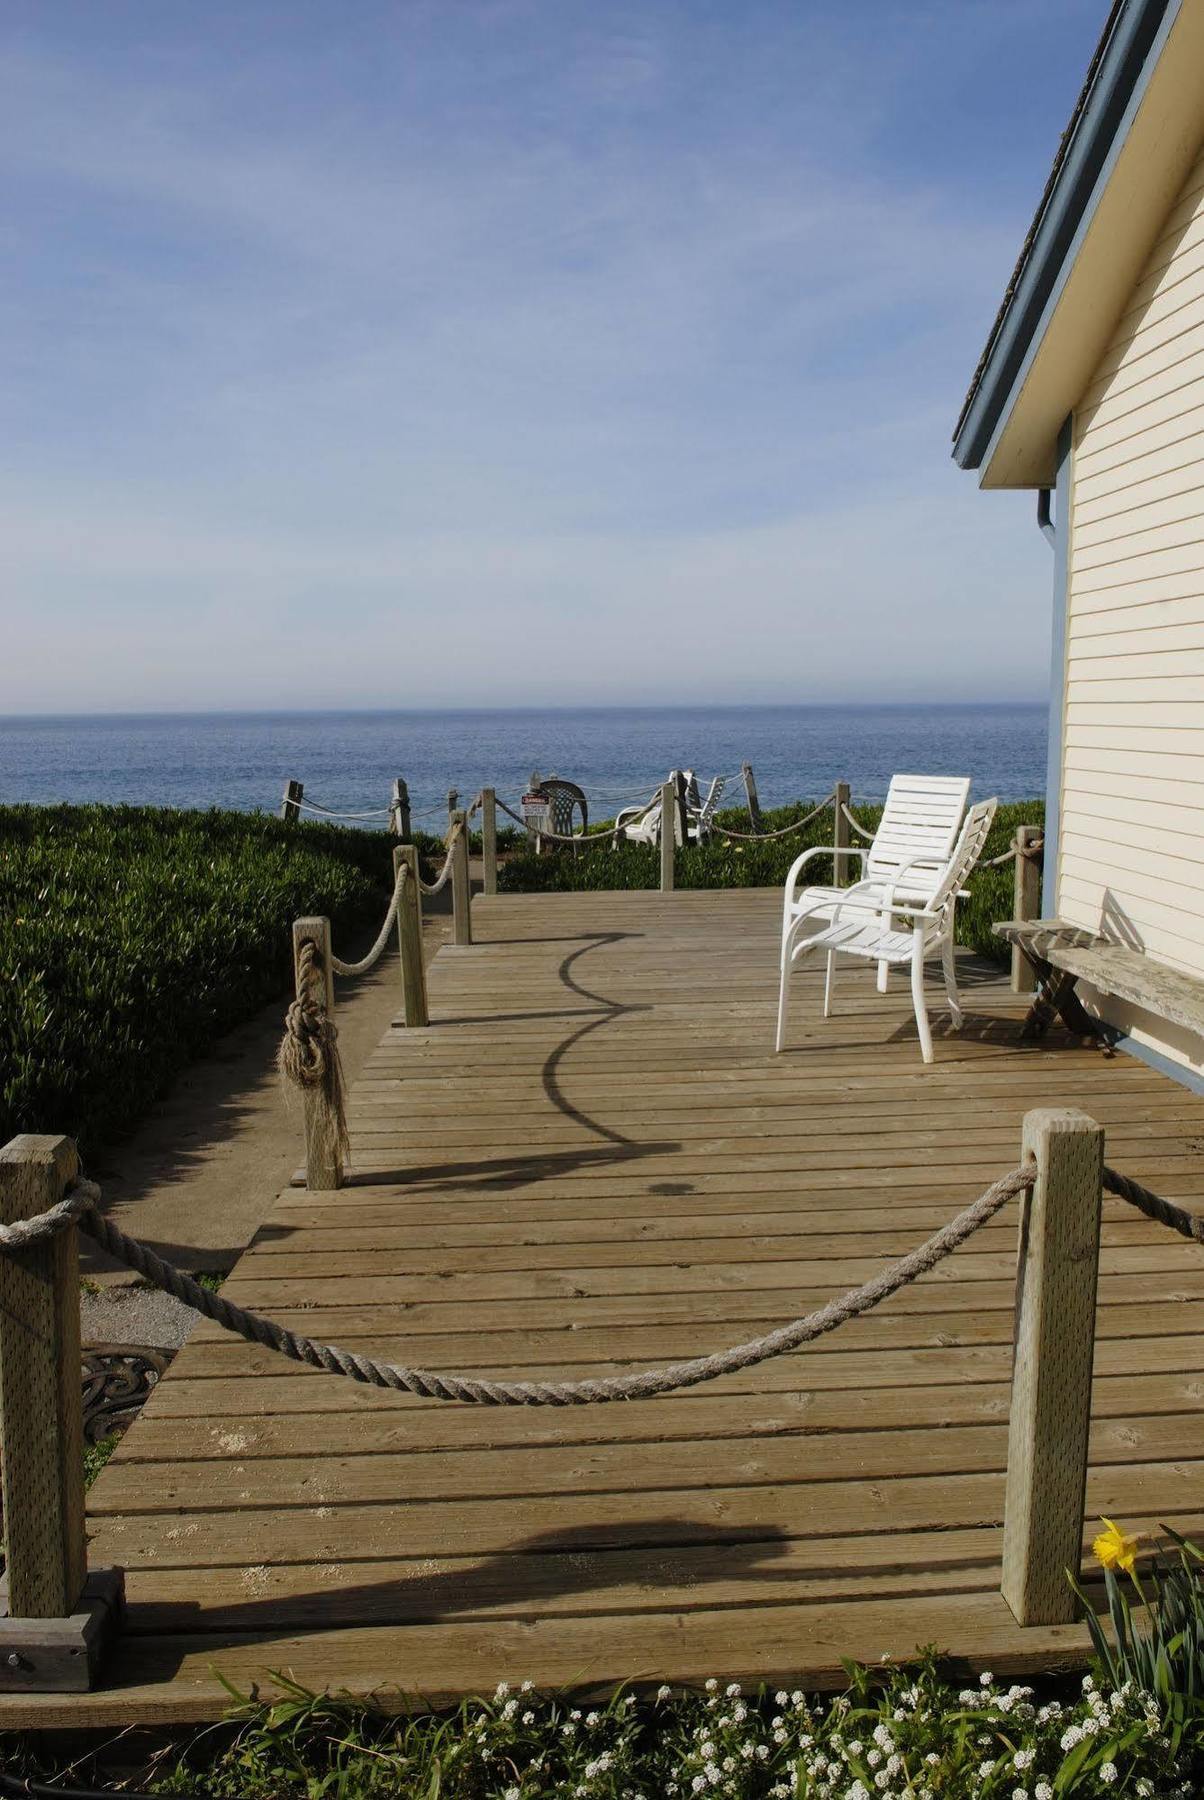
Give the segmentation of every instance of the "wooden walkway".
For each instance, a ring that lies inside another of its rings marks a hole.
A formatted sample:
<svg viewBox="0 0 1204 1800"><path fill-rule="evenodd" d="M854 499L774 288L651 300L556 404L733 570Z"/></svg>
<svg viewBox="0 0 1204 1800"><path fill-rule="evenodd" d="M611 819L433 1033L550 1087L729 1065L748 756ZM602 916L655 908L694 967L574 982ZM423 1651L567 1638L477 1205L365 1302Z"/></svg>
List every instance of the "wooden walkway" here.
<svg viewBox="0 0 1204 1800"><path fill-rule="evenodd" d="M206 1719L227 1704L216 1670L244 1688L283 1668L308 1685L446 1698L529 1677L544 1685L737 1677L820 1685L842 1680L841 1655L877 1662L929 1642L1002 1673L1080 1657L1082 1628L1017 1628L997 1592L1013 1297L1015 1214L1011 1209L952 1259L879 1310L799 1353L680 1396L616 1407L487 1411L387 1396L304 1370L207 1327L199 1328L90 1495L91 1561L128 1569L129 1626L106 1689L90 1697L0 1701L0 1726ZM921 1066L904 982L879 998L869 971L841 972L836 1017L824 1023L813 978L796 981L789 1052L772 1057L778 895L751 891L477 899L473 948L441 950L431 972L432 1029L389 1031L353 1095L355 1184L332 1196L286 1191L227 1285L231 1296L332 1341L442 1368L561 1374L661 1363L753 1336L859 1282L924 1237L1018 1158L1022 1114L1036 1104L1079 1104L1108 1126L1108 1159L1166 1194L1199 1200L1204 1103L1124 1056L1015 1042L1019 1007L995 972L965 963L967 1027ZM1200 1251L1107 1201L1089 1509L1132 1524L1204 1526L1204 1262Z"/></svg>

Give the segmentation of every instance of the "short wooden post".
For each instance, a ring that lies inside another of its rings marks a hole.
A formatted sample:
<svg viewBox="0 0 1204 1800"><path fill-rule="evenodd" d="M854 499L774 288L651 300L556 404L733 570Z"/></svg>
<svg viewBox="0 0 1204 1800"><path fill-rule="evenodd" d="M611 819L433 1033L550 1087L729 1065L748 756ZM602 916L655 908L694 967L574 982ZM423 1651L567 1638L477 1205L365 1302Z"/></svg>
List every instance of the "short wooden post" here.
<svg viewBox="0 0 1204 1800"><path fill-rule="evenodd" d="M304 788L302 782L290 779L286 784L281 807L281 819L287 823L297 823L300 817Z"/></svg>
<svg viewBox="0 0 1204 1800"><path fill-rule="evenodd" d="M833 852L834 885L846 886L849 878L849 861L850 829L845 810L849 805L850 789L848 782L837 781L834 792L834 819Z"/></svg>
<svg viewBox="0 0 1204 1800"><path fill-rule="evenodd" d="M746 793L749 816L752 829L758 833L762 827L762 818L753 770L748 761L741 764L741 773Z"/></svg>
<svg viewBox="0 0 1204 1800"><path fill-rule="evenodd" d="M1022 1206L1016 1304L1015 1341L1004 1525L1002 1593L1020 1625L1069 1623L1077 1616L1077 1600L1066 1578L1079 1572L1083 1528L1091 1397L1104 1141L1104 1130L1084 1113L1069 1109L1038 1109L1025 1115L1022 1144L1024 1158L1035 1157L1038 1181Z"/></svg>
<svg viewBox="0 0 1204 1800"><path fill-rule="evenodd" d="M662 784L660 792L660 891L664 893L673 891L675 871L675 816L677 796L677 787L674 778Z"/></svg>
<svg viewBox="0 0 1204 1800"><path fill-rule="evenodd" d="M411 809L407 783L403 778L399 777L394 780L391 802L391 828L394 835L403 840L409 841L411 834Z"/></svg>
<svg viewBox="0 0 1204 1800"><path fill-rule="evenodd" d="M405 1023L407 1027L424 1027L430 1024L422 936L422 898L419 883L419 856L417 847L411 844L396 845L393 852L394 880L403 861L409 866L409 876L402 889L398 912L398 936L404 994Z"/></svg>
<svg viewBox="0 0 1204 1800"><path fill-rule="evenodd" d="M458 790L453 787L448 790L447 797L447 807L449 826L452 821L458 806L459 795Z"/></svg>
<svg viewBox="0 0 1204 1800"><path fill-rule="evenodd" d="M7 1568L0 1586L0 1692L86 1691L94 1685L104 1651L122 1616L123 1580L118 1568L88 1572L86 1556L80 1337L78 1231L74 1223L42 1243L0 1255L0 1455ZM78 1176L75 1144L63 1137L22 1134L0 1149L0 1223L10 1224L37 1216L59 1202Z"/></svg>
<svg viewBox="0 0 1204 1800"><path fill-rule="evenodd" d="M1040 918L1041 867L1038 856L1032 853L1031 846L1043 837L1041 826L1021 825L1017 829L1013 846L1016 852L1014 864L1014 893L1013 916L1018 922ZM1017 994L1033 993L1036 984L1035 971L1017 944L1013 945L1011 955L1011 990Z"/></svg>
<svg viewBox="0 0 1204 1800"><path fill-rule="evenodd" d="M76 1608L86 1577L80 1358L78 1231L73 1225L45 1243L0 1258L0 1435L9 1607L20 1617L65 1617ZM0 1150L0 1222L7 1224L35 1216L60 1201L79 1173L75 1144L63 1137L20 1135Z"/></svg>
<svg viewBox="0 0 1204 1800"><path fill-rule="evenodd" d="M472 941L470 893L468 829L465 810L457 809L451 813L450 824L459 826L452 852L453 941L456 946L470 945Z"/></svg>
<svg viewBox="0 0 1204 1800"><path fill-rule="evenodd" d="M327 1100L321 1085L303 1089L306 1144L306 1185L309 1190L330 1191L338 1189L343 1185L344 1172L341 1161L330 1154L329 1145L331 1137L327 1122ZM329 918L324 917L308 917L294 920L293 939L297 999L304 998L301 953L303 944L312 941L316 948L324 989L324 1003L328 1018L334 1017L334 989L331 959L331 931Z"/></svg>
<svg viewBox="0 0 1204 1800"><path fill-rule="evenodd" d="M483 893L488 896L497 894L497 834L496 793L493 787L482 788L482 804Z"/></svg>

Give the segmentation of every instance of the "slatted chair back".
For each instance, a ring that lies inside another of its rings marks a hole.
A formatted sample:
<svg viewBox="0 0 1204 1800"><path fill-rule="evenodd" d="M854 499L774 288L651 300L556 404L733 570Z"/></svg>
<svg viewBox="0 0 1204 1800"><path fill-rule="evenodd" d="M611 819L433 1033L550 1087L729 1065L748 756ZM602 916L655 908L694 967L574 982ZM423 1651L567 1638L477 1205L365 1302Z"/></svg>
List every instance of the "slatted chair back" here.
<svg viewBox="0 0 1204 1800"><path fill-rule="evenodd" d="M585 794L578 784L556 776L549 776L540 782L536 791L547 797L550 804L550 826L552 831L561 836L581 835L585 832L588 822L588 808Z"/></svg>
<svg viewBox="0 0 1204 1800"><path fill-rule="evenodd" d="M699 838L709 835L718 806L726 785L726 777L718 776L712 780L705 799L691 823Z"/></svg>
<svg viewBox="0 0 1204 1800"><path fill-rule="evenodd" d="M864 873L867 879L890 880L902 864L917 857L942 868L950 858L966 813L970 786L969 778L896 774L891 780L881 820L867 854Z"/></svg>
<svg viewBox="0 0 1204 1800"><path fill-rule="evenodd" d="M955 847L941 880L927 904L928 909L936 913L954 901L983 853L998 805L996 797L975 804L967 813Z"/></svg>

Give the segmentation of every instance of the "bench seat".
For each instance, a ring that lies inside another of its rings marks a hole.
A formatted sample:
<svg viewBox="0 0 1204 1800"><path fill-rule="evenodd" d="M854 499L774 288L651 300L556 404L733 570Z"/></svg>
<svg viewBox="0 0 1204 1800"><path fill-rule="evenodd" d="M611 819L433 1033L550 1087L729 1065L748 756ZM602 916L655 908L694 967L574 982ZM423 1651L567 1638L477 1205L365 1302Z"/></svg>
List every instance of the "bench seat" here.
<svg viewBox="0 0 1204 1800"><path fill-rule="evenodd" d="M1099 991L1139 1007L1168 1021L1204 1036L1204 980L1166 966L1140 950L1112 942L1078 926L1056 919L997 922L992 929L999 936L1019 946L1036 966L1043 962L1074 980L1085 980Z"/></svg>

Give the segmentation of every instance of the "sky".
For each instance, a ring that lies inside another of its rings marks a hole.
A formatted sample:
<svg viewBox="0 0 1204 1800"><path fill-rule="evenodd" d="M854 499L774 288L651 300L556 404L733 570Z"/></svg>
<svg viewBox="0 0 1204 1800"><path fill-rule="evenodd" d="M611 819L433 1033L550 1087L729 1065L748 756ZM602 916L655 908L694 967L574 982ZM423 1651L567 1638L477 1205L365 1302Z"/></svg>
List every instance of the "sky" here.
<svg viewBox="0 0 1204 1800"><path fill-rule="evenodd" d="M1100 30L1107 0L521 0L205 0L7 0L0 29L0 609L0 713L234 708L1034 698L1045 695L1052 567L1031 494L984 493L950 462L951 429Z"/></svg>

